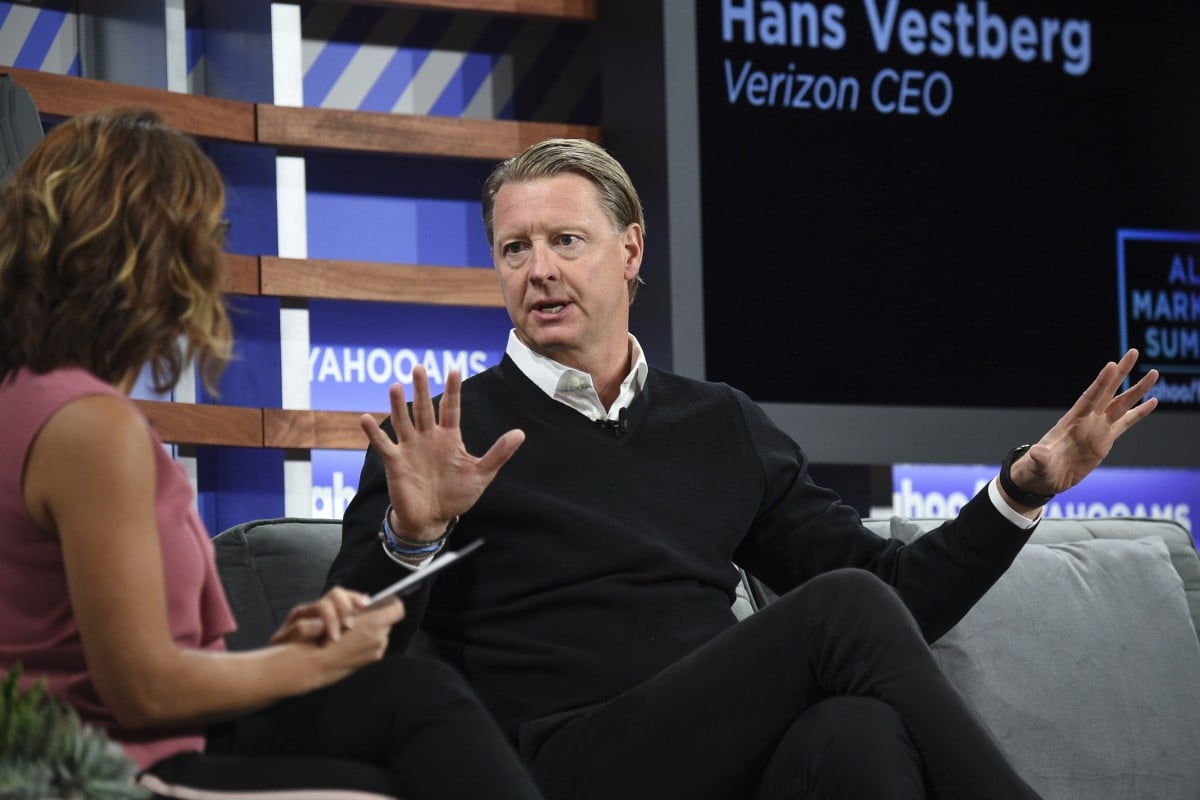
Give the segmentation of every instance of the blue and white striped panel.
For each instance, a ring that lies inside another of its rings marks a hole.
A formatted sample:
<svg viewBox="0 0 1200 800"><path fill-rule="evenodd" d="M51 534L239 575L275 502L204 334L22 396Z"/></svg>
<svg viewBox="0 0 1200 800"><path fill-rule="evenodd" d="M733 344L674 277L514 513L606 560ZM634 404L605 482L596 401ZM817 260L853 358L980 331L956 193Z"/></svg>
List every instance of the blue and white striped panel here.
<svg viewBox="0 0 1200 800"><path fill-rule="evenodd" d="M32 4L0 1L0 64L51 73L76 76L80 75L78 21L71 0L46 0Z"/></svg>
<svg viewBox="0 0 1200 800"><path fill-rule="evenodd" d="M598 40L590 25L573 22L359 6L322 2L305 5L302 26L302 48L305 105L310 107L460 117L594 123L600 119Z"/></svg>

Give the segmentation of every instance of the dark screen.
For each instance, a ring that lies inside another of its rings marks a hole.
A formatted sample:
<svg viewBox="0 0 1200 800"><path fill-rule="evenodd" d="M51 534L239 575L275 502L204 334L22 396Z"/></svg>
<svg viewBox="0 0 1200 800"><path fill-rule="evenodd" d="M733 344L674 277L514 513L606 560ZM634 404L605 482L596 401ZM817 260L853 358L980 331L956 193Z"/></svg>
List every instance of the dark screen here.
<svg viewBox="0 0 1200 800"><path fill-rule="evenodd" d="M1105 362L1136 345L1176 394L1165 405L1200 409L1200 283L1193 260L1200 261L1200 59L1195 55L1200 15L1190 4L1157 2L904 2L877 0L837 3L697 1L697 36L707 378L731 382L761 402L1060 408L1072 402Z"/></svg>

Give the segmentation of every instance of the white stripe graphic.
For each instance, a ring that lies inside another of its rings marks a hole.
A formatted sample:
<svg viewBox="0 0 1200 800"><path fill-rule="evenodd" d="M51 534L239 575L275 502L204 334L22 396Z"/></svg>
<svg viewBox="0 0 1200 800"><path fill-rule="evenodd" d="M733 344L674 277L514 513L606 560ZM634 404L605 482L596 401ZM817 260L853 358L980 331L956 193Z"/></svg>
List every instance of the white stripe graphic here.
<svg viewBox="0 0 1200 800"><path fill-rule="evenodd" d="M79 53L78 28L78 19L76 14L71 13L66 15L55 36L39 70L55 74L66 74Z"/></svg>
<svg viewBox="0 0 1200 800"><path fill-rule="evenodd" d="M437 48L430 53L414 78L391 110L395 113L406 113L426 115L445 89L447 85L461 67L468 47L477 40L484 30L488 22L485 17L473 15L459 15L452 23L445 33ZM440 49L451 43L462 49L456 50Z"/></svg>
<svg viewBox="0 0 1200 800"><path fill-rule="evenodd" d="M0 64L13 66L33 27L40 12L39 9L26 6L14 5L0 29Z"/></svg>
<svg viewBox="0 0 1200 800"><path fill-rule="evenodd" d="M367 96L398 51L397 43L403 41L411 30L417 18L415 13L389 10L365 39L322 103L322 107L344 109L359 109Z"/></svg>

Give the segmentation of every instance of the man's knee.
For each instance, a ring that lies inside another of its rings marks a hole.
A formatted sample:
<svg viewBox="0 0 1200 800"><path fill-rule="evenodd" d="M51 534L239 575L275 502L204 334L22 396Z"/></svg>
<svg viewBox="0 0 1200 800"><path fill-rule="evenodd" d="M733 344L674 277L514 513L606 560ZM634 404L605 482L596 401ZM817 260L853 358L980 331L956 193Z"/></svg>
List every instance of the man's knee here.
<svg viewBox="0 0 1200 800"><path fill-rule="evenodd" d="M781 800L793 798L871 798L875 800L890 798L923 798L925 793L920 757L898 714L882 701L861 697L834 697L818 703L802 714L781 739L764 774L756 800Z"/></svg>
<svg viewBox="0 0 1200 800"><path fill-rule="evenodd" d="M898 623L912 624L911 614L894 588L872 573L858 568L842 568L819 574L795 590L796 600L807 607L812 618L827 621L841 622L868 619L887 625Z"/></svg>

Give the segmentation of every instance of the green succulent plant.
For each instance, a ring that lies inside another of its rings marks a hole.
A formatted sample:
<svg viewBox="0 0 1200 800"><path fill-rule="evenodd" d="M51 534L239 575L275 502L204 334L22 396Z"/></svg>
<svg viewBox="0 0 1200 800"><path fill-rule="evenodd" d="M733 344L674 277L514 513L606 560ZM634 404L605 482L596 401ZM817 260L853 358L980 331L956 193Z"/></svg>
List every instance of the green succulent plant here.
<svg viewBox="0 0 1200 800"><path fill-rule="evenodd" d="M26 690L18 688L22 667L18 663L8 670L0 684L0 798L11 800L30 798L87 798L91 800L131 800L150 797L150 793L133 782L138 768L103 731L81 723L74 709L46 693L44 680L39 680Z"/></svg>

